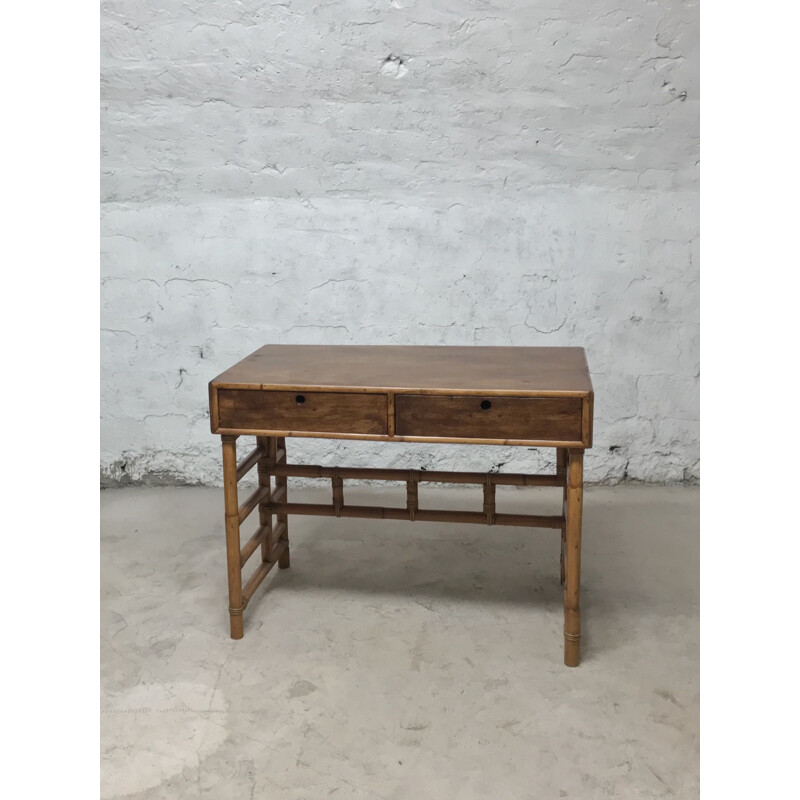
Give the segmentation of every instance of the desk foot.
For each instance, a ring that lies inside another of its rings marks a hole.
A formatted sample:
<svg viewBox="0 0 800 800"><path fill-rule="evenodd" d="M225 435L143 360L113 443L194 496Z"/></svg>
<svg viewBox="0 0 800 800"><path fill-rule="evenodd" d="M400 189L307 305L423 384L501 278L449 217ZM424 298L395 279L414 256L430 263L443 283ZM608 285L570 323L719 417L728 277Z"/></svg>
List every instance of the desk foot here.
<svg viewBox="0 0 800 800"><path fill-rule="evenodd" d="M230 612L230 638L237 640L243 638L243 609L236 612Z"/></svg>
<svg viewBox="0 0 800 800"><path fill-rule="evenodd" d="M572 634L564 633L564 662L567 667L578 667L580 660L580 635L573 638Z"/></svg>

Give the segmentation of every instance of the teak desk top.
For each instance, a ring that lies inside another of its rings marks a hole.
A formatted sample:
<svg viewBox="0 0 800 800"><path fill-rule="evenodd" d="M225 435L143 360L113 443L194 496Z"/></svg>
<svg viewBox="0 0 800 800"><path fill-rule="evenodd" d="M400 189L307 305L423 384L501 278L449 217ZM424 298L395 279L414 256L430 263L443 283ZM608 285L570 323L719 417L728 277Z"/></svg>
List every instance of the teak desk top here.
<svg viewBox="0 0 800 800"><path fill-rule="evenodd" d="M408 346L381 345L373 346L347 345L267 345L257 350L213 380L212 385L218 388L298 389L336 391L393 392L402 393L469 394L529 396L568 396L583 397L593 392L584 350L578 347Z"/></svg>
<svg viewBox="0 0 800 800"><path fill-rule="evenodd" d="M262 347L210 382L211 429L215 433L438 442L458 442L577 447L591 447L593 390L583 348L503 347L269 345Z"/></svg>

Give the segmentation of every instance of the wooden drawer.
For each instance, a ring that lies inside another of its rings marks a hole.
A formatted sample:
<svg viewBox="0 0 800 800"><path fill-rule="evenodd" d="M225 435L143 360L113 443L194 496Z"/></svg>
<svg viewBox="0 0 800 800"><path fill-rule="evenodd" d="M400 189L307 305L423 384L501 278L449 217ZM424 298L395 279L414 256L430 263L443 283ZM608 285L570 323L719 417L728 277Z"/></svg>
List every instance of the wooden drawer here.
<svg viewBox="0 0 800 800"><path fill-rule="evenodd" d="M418 395L396 395L395 402L395 433L399 436L424 436L463 439L481 439L571 442L581 442L582 399L577 397L538 398Z"/></svg>
<svg viewBox="0 0 800 800"><path fill-rule="evenodd" d="M218 389L219 428L241 430L316 432L387 435L387 395L381 394L331 392L312 392Z"/></svg>

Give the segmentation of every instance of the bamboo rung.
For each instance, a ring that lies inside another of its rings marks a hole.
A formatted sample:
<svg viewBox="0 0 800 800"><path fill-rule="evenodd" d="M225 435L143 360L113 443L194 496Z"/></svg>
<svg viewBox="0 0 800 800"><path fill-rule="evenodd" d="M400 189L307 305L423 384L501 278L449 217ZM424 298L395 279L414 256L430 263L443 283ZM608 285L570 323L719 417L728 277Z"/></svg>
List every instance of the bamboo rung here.
<svg viewBox="0 0 800 800"><path fill-rule="evenodd" d="M261 525L256 530L246 544L242 547L240 555L240 561L242 568L246 563L247 561L259 546L269 526Z"/></svg>
<svg viewBox="0 0 800 800"><path fill-rule="evenodd" d="M271 498L272 503L280 503L286 496L286 486L280 486L272 493Z"/></svg>
<svg viewBox="0 0 800 800"><path fill-rule="evenodd" d="M274 545L283 538L284 542L287 538L288 531L286 523L282 522L276 525L273 530L273 541Z"/></svg>
<svg viewBox="0 0 800 800"><path fill-rule="evenodd" d="M264 497L269 495L269 486L260 486L252 493L238 509L238 517L240 523L246 519L253 510Z"/></svg>
<svg viewBox="0 0 800 800"><path fill-rule="evenodd" d="M496 473L459 472L361 468L324 467L319 465L294 465L278 464L270 471L278 477L332 478L337 476L344 479L362 479L407 482L415 475L418 482L457 483L469 483L517 486L529 486L558 487L563 486L564 479L557 475L533 475L510 473Z"/></svg>
<svg viewBox="0 0 800 800"><path fill-rule="evenodd" d="M237 464L236 477L238 483L255 465L264 454L265 451L258 445L250 454Z"/></svg>
<svg viewBox="0 0 800 800"><path fill-rule="evenodd" d="M494 517L494 524L499 525L529 527L536 527L556 529L560 530L564 523L564 519L562 515L543 516L539 516L520 514L496 513ZM535 523L530 521L535 519Z"/></svg>
<svg viewBox="0 0 800 800"><path fill-rule="evenodd" d="M269 527L268 525L260 525L248 541L242 548L240 555L241 566L243 567L252 554L258 547L262 540L265 533ZM273 528L273 542L277 542L281 534L286 532L286 523L281 523ZM280 498L285 495L285 490L273 492L272 498Z"/></svg>
<svg viewBox="0 0 800 800"><path fill-rule="evenodd" d="M279 555L283 550L286 545L282 542L276 545L273 549L273 560L266 562L261 562L244 587L242 593L244 606L246 606L254 593L260 584L273 567L277 564Z"/></svg>
<svg viewBox="0 0 800 800"><path fill-rule="evenodd" d="M414 511L413 520L428 521L457 522L487 524L487 515L483 512L423 509ZM375 518L412 521L410 509L347 505L339 508L339 516L357 518ZM493 524L560 529L564 521L562 516L549 516L514 514L495 514ZM271 502L267 505L273 513L326 516L337 516L334 506L322 504L290 503Z"/></svg>

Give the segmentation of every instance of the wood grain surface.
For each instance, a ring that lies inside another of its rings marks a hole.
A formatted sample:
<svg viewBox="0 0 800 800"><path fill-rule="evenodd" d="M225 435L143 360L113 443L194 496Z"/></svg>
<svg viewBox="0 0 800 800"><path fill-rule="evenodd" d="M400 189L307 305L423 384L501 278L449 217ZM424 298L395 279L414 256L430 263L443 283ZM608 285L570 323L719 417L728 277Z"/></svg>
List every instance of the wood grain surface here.
<svg viewBox="0 0 800 800"><path fill-rule="evenodd" d="M539 398L459 396L408 395L400 394L395 397L396 416L395 429L397 435L424 436L442 436L463 439L478 438L493 439L502 438L568 440L581 440L581 398Z"/></svg>
<svg viewBox="0 0 800 800"><path fill-rule="evenodd" d="M317 345L266 345L210 381L213 388L316 389L339 391L516 395L585 396L593 392L584 350L578 347L488 347Z"/></svg>
<svg viewBox="0 0 800 800"><path fill-rule="evenodd" d="M229 428L265 429L269 428L301 431L375 434L383 435L387 434L387 399L385 395L359 393L262 391L227 389L220 389L218 393L218 408L220 427Z"/></svg>

